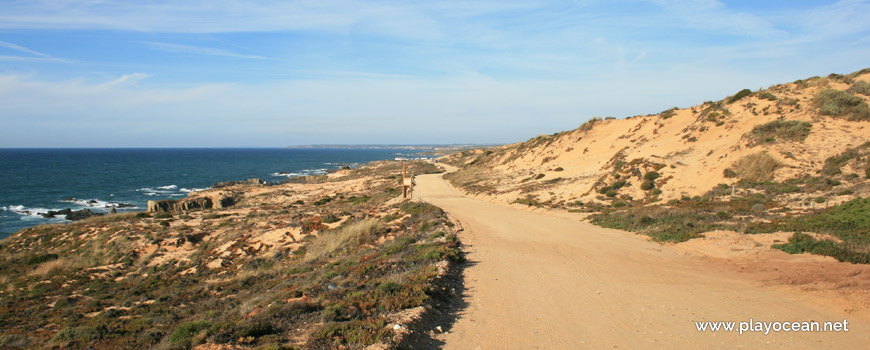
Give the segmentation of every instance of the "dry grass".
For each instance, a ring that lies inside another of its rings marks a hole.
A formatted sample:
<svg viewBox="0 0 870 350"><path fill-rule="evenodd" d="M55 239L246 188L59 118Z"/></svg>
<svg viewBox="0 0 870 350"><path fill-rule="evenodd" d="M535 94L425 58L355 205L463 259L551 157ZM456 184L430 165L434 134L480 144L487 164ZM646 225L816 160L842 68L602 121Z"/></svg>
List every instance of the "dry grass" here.
<svg viewBox="0 0 870 350"><path fill-rule="evenodd" d="M76 222L78 224L106 223L110 223L135 219L138 212L130 212L126 213L122 213L106 215L93 216Z"/></svg>
<svg viewBox="0 0 870 350"><path fill-rule="evenodd" d="M62 271L68 269L78 268L81 264L77 261L67 258L61 258L54 260L45 262L38 265L34 270L29 273L29 275L38 276L42 276L50 274L57 271Z"/></svg>
<svg viewBox="0 0 870 350"><path fill-rule="evenodd" d="M379 220L372 218L367 218L341 227L334 230L326 231L321 233L311 242L307 246L305 260L309 261L326 256L335 251L348 244L352 244L357 245L372 238L373 234L380 224Z"/></svg>
<svg viewBox="0 0 870 350"><path fill-rule="evenodd" d="M748 155L736 161L733 166L735 172L740 180L757 181L766 181L772 179L775 171L778 168L782 165L781 163L772 157L766 152L761 152L749 155Z"/></svg>

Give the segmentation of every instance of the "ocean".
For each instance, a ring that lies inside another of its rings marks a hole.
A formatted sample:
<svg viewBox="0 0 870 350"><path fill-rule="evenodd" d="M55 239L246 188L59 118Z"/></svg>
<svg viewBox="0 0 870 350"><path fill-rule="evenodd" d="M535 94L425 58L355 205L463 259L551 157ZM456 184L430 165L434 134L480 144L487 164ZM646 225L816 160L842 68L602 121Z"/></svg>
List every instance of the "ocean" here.
<svg viewBox="0 0 870 350"><path fill-rule="evenodd" d="M96 212L108 212L113 206L130 205L117 211L145 211L148 200L184 198L190 191L208 188L217 182L255 178L270 182L278 182L290 177L323 173L346 165L354 166L371 161L415 156L417 152L404 149L0 149L0 240L23 228L45 223L67 222L62 217L47 219L38 214L68 208L75 210L86 208Z"/></svg>

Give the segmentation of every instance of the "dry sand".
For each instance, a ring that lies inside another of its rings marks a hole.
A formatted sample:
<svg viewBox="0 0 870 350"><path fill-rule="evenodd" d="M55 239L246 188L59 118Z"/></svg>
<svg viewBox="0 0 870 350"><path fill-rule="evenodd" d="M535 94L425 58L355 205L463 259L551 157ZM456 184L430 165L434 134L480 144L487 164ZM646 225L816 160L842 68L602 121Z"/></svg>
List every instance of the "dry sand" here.
<svg viewBox="0 0 870 350"><path fill-rule="evenodd" d="M795 83L781 84L766 90L779 98L773 102L753 95L730 104L723 104L720 111L706 104L675 110L673 116L665 118L658 114L597 121L588 129L581 128L552 135L541 135L527 142L467 153L476 155L466 160L473 163L485 151L493 151L494 162L486 164L487 178L481 183L494 189L479 194L479 198L498 203L509 203L519 198L534 196L541 202L561 203L578 200L594 202L599 195L595 190L600 182L611 183L617 180L612 176L614 163L619 159L625 162L639 161L636 166L643 173L656 170L662 175L656 186L664 192L658 197L662 203L685 196L702 195L719 184L733 185L738 179L724 177L724 171L744 156L764 151L785 165L776 171L774 178L780 180L805 175L816 175L826 159L870 140L870 129L866 121L853 121L821 115L813 105L814 95L827 88L846 90L849 85L821 79L819 83L805 87ZM754 127L775 120L788 120L812 122L811 134L802 142L779 141L754 145L750 136ZM639 174L621 177L629 183L618 192L641 200L647 193L640 188L642 181ZM843 173L861 173L863 169L844 168ZM870 81L870 74L862 74L856 80ZM859 94L854 95L870 104L870 97ZM704 117L709 110L714 110L718 117ZM870 193L861 192L855 194L867 197ZM545 183L557 179L558 183L550 185ZM846 198L833 198L833 204ZM794 105L786 104L786 100L794 101ZM665 166L658 170L654 164Z"/></svg>
<svg viewBox="0 0 870 350"><path fill-rule="evenodd" d="M440 336L447 349L642 349L650 348L693 349L821 349L870 348L870 293L870 267L836 262L829 258L810 256L790 256L723 233L720 239L737 239L742 245L728 242L726 248L716 249L716 238L682 245L660 245L635 234L599 227L574 219L555 217L465 197L437 175L418 176L415 196L443 208L463 225L461 239L467 247L469 264L464 273L466 291L463 299L468 305L448 332ZM751 318L757 321L849 321L849 333L755 333L697 332L695 321L747 321Z"/></svg>

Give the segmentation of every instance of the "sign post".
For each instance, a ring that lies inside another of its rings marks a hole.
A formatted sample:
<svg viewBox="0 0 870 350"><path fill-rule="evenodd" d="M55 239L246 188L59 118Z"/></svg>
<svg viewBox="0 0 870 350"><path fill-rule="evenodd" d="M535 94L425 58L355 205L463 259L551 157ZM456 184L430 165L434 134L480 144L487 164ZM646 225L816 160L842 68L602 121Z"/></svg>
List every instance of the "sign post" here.
<svg viewBox="0 0 870 350"><path fill-rule="evenodd" d="M403 160L402 165L402 187L403 199L410 198L413 184L413 178L407 176L406 164Z"/></svg>

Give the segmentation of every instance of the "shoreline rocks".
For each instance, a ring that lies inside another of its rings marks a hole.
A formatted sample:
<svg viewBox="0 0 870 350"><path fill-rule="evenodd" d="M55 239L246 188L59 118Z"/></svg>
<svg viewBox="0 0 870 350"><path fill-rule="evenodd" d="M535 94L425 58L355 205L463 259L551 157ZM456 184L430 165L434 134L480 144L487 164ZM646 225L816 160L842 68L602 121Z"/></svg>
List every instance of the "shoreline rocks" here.
<svg viewBox="0 0 870 350"><path fill-rule="evenodd" d="M158 200L148 200L147 212L168 212L185 211L197 209L217 209L229 207L235 204L238 200L233 196L218 196L214 197L203 197L176 199Z"/></svg>
<svg viewBox="0 0 870 350"><path fill-rule="evenodd" d="M101 216L106 214L94 212L87 208L79 210L74 211L70 208L66 208L66 209L54 211L54 210L39 214L45 218L53 218L57 216L63 215L66 220L75 221L82 220L90 217L97 216Z"/></svg>

